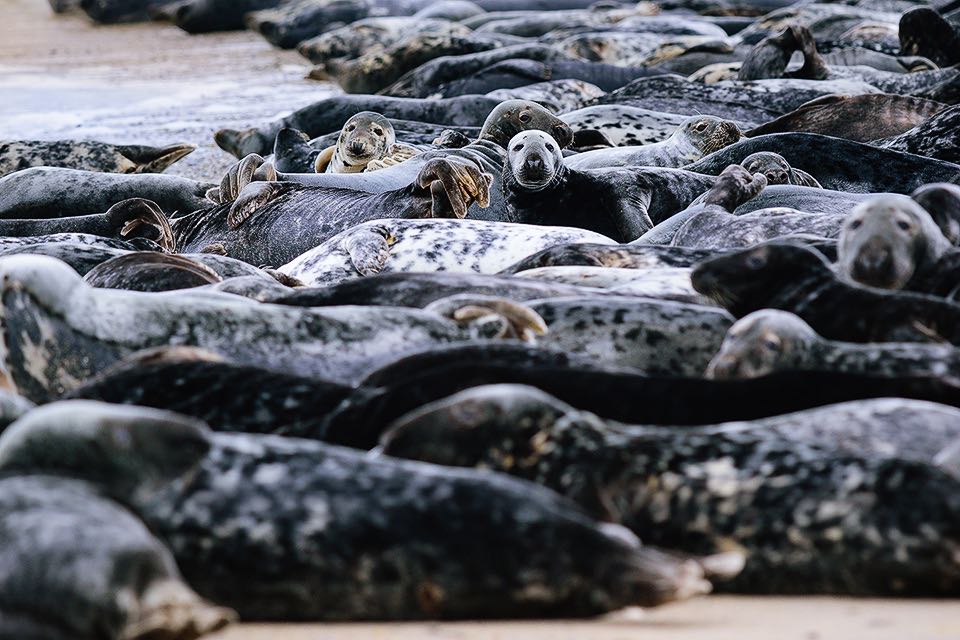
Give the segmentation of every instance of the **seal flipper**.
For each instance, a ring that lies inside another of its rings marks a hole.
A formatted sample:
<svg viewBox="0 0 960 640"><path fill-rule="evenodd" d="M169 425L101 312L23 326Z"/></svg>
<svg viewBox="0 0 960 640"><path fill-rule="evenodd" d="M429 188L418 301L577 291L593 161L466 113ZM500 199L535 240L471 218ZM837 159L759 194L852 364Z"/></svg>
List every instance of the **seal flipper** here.
<svg viewBox="0 0 960 640"><path fill-rule="evenodd" d="M216 204L224 204L236 200L242 190L250 183L254 181L277 181L277 173L271 162L267 163L259 154L249 154L228 169L221 180L219 187L206 191L206 197Z"/></svg>
<svg viewBox="0 0 960 640"><path fill-rule="evenodd" d="M315 173L325 173L334 157L337 148L335 145L326 148L321 151L315 159L313 169Z"/></svg>
<svg viewBox="0 0 960 640"><path fill-rule="evenodd" d="M709 205L717 205L731 212L744 203L759 195L767 185L767 177L760 173L752 174L740 165L729 165L718 177L717 181L714 185L703 197L703 203Z"/></svg>
<svg viewBox="0 0 960 640"><path fill-rule="evenodd" d="M341 243L342 248L348 253L351 263L360 275L369 276L379 274L389 258L392 237L388 229L384 227L368 227L354 230L345 237Z"/></svg>
<svg viewBox="0 0 960 640"><path fill-rule="evenodd" d="M233 155L239 159L251 153L268 153L270 142L264 140L262 135L255 127L242 131L230 129L222 129L215 132L214 139L217 145L223 150Z"/></svg>
<svg viewBox="0 0 960 640"><path fill-rule="evenodd" d="M799 186L804 186L822 189L822 186L812 175L805 171L800 169L792 168L793 177L795 178L795 184Z"/></svg>
<svg viewBox="0 0 960 640"><path fill-rule="evenodd" d="M272 200L284 190L283 185L278 182L250 182L243 190L236 199L231 208L227 218L228 225L232 229L238 228L260 208Z"/></svg>
<svg viewBox="0 0 960 640"><path fill-rule="evenodd" d="M284 128L278 132L273 149L275 168L279 171L289 173L308 173L314 171L316 159L320 152L309 145L309 137L301 131L290 128Z"/></svg>
<svg viewBox="0 0 960 640"><path fill-rule="evenodd" d="M179 160L196 150L197 145L188 143L181 143L163 147L156 147L137 145L121 146L116 149L137 166L132 173L161 173L167 168Z"/></svg>
<svg viewBox="0 0 960 640"><path fill-rule="evenodd" d="M493 178L488 174L483 172L472 162L451 157L431 159L421 168L414 186L422 190L428 189L431 196L431 213L433 218L464 218L474 201L482 208L489 206L490 200L489 193Z"/></svg>
<svg viewBox="0 0 960 640"><path fill-rule="evenodd" d="M176 250L176 244L173 232L167 217L157 204L152 201L141 198L132 198L113 205L106 213L113 223L118 226L122 225L120 235L127 238L135 231L142 226L150 227L157 230L158 234L157 242L164 250L172 252Z"/></svg>
<svg viewBox="0 0 960 640"><path fill-rule="evenodd" d="M438 300L425 307L424 310L450 318L460 323L477 327L484 338L501 339L517 339L527 342L534 342L536 336L546 334L549 329L540 315L528 306L509 300L492 296L459 294Z"/></svg>
<svg viewBox="0 0 960 640"><path fill-rule="evenodd" d="M182 582L171 579L152 583L140 597L138 618L130 622L123 630L121 637L125 640L191 640L221 630L238 619L236 613L231 610L215 606L201 599L188 587Z"/></svg>

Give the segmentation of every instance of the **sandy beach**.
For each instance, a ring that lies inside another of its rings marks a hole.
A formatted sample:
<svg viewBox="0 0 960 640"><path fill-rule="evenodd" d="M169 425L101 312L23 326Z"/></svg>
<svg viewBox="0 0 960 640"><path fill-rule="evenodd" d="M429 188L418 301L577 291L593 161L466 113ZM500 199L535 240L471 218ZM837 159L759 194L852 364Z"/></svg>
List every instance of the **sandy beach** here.
<svg viewBox="0 0 960 640"><path fill-rule="evenodd" d="M97 139L114 142L156 144L186 141L200 145L199 150L173 167L171 173L216 179L234 159L214 146L211 133L221 127L240 128L278 116L339 90L331 85L303 79L310 66L294 52L275 50L255 34L247 32L192 37L169 25L155 24L95 27L83 15L53 16L44 0L0 0L0 139ZM422 624L239 625L214 637L220 640L396 639L491 640L522 638L534 640L760 640L927 640L960 638L960 602L865 600L841 598L759 598L716 596L644 612L628 611L594 621Z"/></svg>

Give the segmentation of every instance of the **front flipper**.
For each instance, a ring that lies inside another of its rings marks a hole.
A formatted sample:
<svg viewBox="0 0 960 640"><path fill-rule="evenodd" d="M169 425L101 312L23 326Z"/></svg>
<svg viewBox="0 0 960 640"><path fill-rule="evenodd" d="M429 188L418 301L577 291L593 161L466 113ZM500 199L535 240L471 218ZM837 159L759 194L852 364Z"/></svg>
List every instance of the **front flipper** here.
<svg viewBox="0 0 960 640"><path fill-rule="evenodd" d="M369 227L355 230L342 240L341 246L348 254L354 268L363 276L375 275L381 272L390 256L390 246L395 240L386 227Z"/></svg>
<svg viewBox="0 0 960 640"><path fill-rule="evenodd" d="M473 327L477 332L479 337L491 339L516 339L532 343L536 336L547 334L548 328L543 318L528 306L502 298L464 294L441 299L427 306L425 310L450 318L463 325Z"/></svg>
<svg viewBox="0 0 960 640"><path fill-rule="evenodd" d="M176 245L172 229L166 216L157 204L152 201L141 198L132 198L113 205L106 213L113 224L121 227L120 236L128 237L139 228L146 226L157 230L158 234L157 243L166 251L175 251Z"/></svg>
<svg viewBox="0 0 960 640"><path fill-rule="evenodd" d="M233 204L227 217L228 226L232 229L238 228L258 210L272 200L284 190L282 183L276 182L250 182L241 192Z"/></svg>
<svg viewBox="0 0 960 640"><path fill-rule="evenodd" d="M416 179L415 186L422 190L429 190L432 199L431 214L433 218L464 218L470 206L475 202L482 208L489 206L489 192L493 177L481 171L476 164L466 160L450 157L429 160L422 168Z"/></svg>
<svg viewBox="0 0 960 640"><path fill-rule="evenodd" d="M277 181L277 174L273 165L257 154L250 154L232 166L225 174L221 180L219 188L210 189L205 196L215 204L225 204L236 200L247 185L256 181Z"/></svg>
<svg viewBox="0 0 960 640"><path fill-rule="evenodd" d="M744 203L757 196L767 185L767 179L762 173L752 174L740 165L730 165L719 175L713 187L704 194L703 203L718 205L731 212Z"/></svg>
<svg viewBox="0 0 960 640"><path fill-rule="evenodd" d="M419 149L405 144L399 143L393 145L389 148L387 153L382 159L369 161L364 171L369 172L378 170L399 164L421 153Z"/></svg>

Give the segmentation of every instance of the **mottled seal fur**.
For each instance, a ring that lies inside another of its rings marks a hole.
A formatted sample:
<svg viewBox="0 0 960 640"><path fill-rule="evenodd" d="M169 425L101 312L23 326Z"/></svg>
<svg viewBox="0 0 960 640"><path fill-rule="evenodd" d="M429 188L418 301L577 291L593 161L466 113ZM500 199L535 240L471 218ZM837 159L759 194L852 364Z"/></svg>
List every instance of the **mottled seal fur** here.
<svg viewBox="0 0 960 640"><path fill-rule="evenodd" d="M782 309L800 316L825 338L853 342L895 342L899 341L960 343L960 305L926 295L882 290L854 285L838 278L827 261L814 250L795 243L772 242L707 260L695 269L692 278L694 288L717 301L738 318L762 308ZM838 313L837 309L858 309L856 314Z"/></svg>
<svg viewBox="0 0 960 640"><path fill-rule="evenodd" d="M622 166L639 166L682 167L739 140L742 136L735 123L710 116L695 116L685 120L669 138L663 141L642 146L620 147L613 149L601 149L582 153L566 158L563 162L569 167L575 169L585 169Z"/></svg>
<svg viewBox="0 0 960 640"><path fill-rule="evenodd" d="M716 254L711 251L637 244L615 245L584 243L572 243L556 245L532 254L503 270L500 274L514 274L536 268L556 266L587 266L621 268L682 267L691 267Z"/></svg>
<svg viewBox="0 0 960 640"><path fill-rule="evenodd" d="M676 114L620 105L594 105L560 115L561 119L570 126L575 133L584 130L598 131L615 146L647 145L663 141L669 138L687 118Z"/></svg>
<svg viewBox="0 0 960 640"><path fill-rule="evenodd" d="M168 291L198 287L221 282L222 278L212 269L197 261L181 256L164 254L153 252L138 252L110 259L91 269L84 277L85 282L93 287L139 291Z"/></svg>
<svg viewBox="0 0 960 640"><path fill-rule="evenodd" d="M843 404L756 421L679 429L610 424L561 403L535 389L505 385L472 389L403 417L384 437L384 453L457 466L483 466L542 484L573 499L594 514L622 523L647 539L662 544L668 541L693 554L732 548L742 551L747 559L742 574L717 586L735 592L811 594L955 595L960 592L960 566L953 552L960 534L958 526L960 478L935 465L934 457L958 438L959 410L929 403L887 399Z"/></svg>
<svg viewBox="0 0 960 640"><path fill-rule="evenodd" d="M958 132L960 128L960 104L945 109L909 130L894 136L874 141L874 144L886 149L920 155L960 164L960 138Z"/></svg>
<svg viewBox="0 0 960 640"><path fill-rule="evenodd" d="M912 199L892 196L882 196L858 205L844 222L838 245L838 273L852 280L869 286L890 289L913 289L911 282L915 279L920 280L952 246L928 213Z"/></svg>
<svg viewBox="0 0 960 640"><path fill-rule="evenodd" d="M529 253L557 244L577 241L601 243L614 241L599 234L583 229L499 223L476 220L435 220L382 219L364 223L346 230L280 267L280 271L311 285L333 284L357 277L389 272L431 272L438 271L496 273Z"/></svg>
<svg viewBox="0 0 960 640"><path fill-rule="evenodd" d="M15 172L0 179L0 218L49 218L67 216L76 216L105 211L119 202L133 198L141 198L152 201L166 213L195 211L209 204L205 199L206 192L215 185L185 178L159 174L144 174L132 175L103 173L63 168L38 167Z"/></svg>
<svg viewBox="0 0 960 640"><path fill-rule="evenodd" d="M68 265L48 257L19 255L0 258L0 270L3 276L3 367L19 391L29 399L42 400L62 393L137 350L171 344L202 347L228 356L241 363L345 382L379 365L383 358L444 342L475 339L515 328L521 332L542 325L542 321L524 307L497 302L498 312L491 309L456 321L428 312L413 309L348 307L310 309L260 304L235 295L211 293L189 294L183 292L149 293L89 287Z"/></svg>
<svg viewBox="0 0 960 640"><path fill-rule="evenodd" d="M164 147L155 147L132 145L116 145L90 141L19 141L0 141L0 176L24 169L40 166L62 167L84 170L118 173L161 173L168 167L196 149L195 144L177 144Z"/></svg>
<svg viewBox="0 0 960 640"><path fill-rule="evenodd" d="M567 501L537 486L500 476L379 458L311 441L250 434L213 434L193 420L166 413L178 426L164 429L141 424L136 416L153 410L76 401L53 406L34 418L31 430L7 448L4 469L26 465L83 479L125 502L169 547L188 581L202 594L232 607L246 620L381 620L592 615L633 604L654 605L706 592L710 587L699 564L640 546L636 538L620 527L599 525ZM176 457L181 476L157 483L141 466L170 464L169 457ZM65 421L53 419L79 408L78 415ZM564 549L565 561L557 563L558 549Z"/></svg>

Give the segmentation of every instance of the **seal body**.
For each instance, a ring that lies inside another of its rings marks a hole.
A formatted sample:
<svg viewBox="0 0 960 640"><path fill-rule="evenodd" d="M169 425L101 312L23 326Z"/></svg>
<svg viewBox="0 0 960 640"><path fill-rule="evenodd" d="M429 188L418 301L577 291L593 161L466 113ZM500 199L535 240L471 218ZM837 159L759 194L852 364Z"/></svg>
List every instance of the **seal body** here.
<svg viewBox="0 0 960 640"><path fill-rule="evenodd" d="M380 160L385 156L390 148L397 140L392 124L385 118L373 112L363 112L350 118L344 125L331 158L324 170L331 173L356 173L364 171L371 160ZM320 172L320 160L318 159L316 169Z"/></svg>
<svg viewBox="0 0 960 640"><path fill-rule="evenodd" d="M122 173L161 173L169 166L196 149L196 144L179 144L161 147L111 145L105 143L77 141L1 141L0 146L0 176L24 169L40 166L64 167L83 170Z"/></svg>

